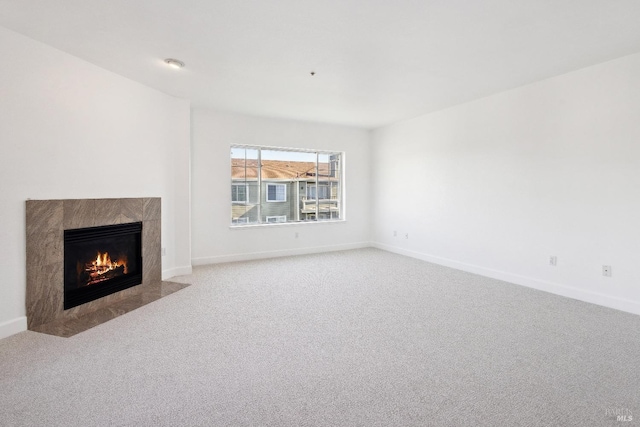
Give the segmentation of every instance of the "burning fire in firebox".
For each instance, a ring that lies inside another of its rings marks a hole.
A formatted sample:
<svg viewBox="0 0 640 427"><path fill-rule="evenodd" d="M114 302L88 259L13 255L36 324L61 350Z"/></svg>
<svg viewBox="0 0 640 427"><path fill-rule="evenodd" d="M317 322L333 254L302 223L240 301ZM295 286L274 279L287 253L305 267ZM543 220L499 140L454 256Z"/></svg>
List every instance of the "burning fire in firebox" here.
<svg viewBox="0 0 640 427"><path fill-rule="evenodd" d="M119 257L116 261L112 261L108 253L109 252L102 253L98 252L97 257L93 260L85 264L85 271L89 276L89 280L87 284L88 285L104 281L122 275L127 274L127 261L126 257Z"/></svg>

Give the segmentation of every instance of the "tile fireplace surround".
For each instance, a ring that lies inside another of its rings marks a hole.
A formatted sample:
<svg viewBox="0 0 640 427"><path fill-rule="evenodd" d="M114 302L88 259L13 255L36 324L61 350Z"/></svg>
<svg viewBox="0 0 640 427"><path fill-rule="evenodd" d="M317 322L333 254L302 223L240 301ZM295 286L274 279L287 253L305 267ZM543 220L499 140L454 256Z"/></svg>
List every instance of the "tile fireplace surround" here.
<svg viewBox="0 0 640 427"><path fill-rule="evenodd" d="M57 331L65 321L78 323L79 318L92 313L102 313L103 318L105 310L120 313L132 310L131 297L145 295L147 302L181 288L180 284L173 284L161 281L161 198L126 198L116 199L26 200L26 305L28 329L47 333L47 325L57 325ZM143 276L141 284L67 310L63 308L63 286L64 230L135 222L143 222L142 238ZM128 308L117 307L117 303L125 300L129 301ZM73 333L59 333L52 332L56 335L69 336Z"/></svg>

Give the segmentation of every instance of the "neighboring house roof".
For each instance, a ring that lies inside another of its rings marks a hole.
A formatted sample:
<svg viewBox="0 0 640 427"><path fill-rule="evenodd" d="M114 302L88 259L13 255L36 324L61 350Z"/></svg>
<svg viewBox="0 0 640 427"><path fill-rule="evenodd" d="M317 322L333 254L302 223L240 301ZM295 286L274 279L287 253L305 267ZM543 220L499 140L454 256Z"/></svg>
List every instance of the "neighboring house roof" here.
<svg viewBox="0 0 640 427"><path fill-rule="evenodd" d="M315 177L315 170L316 164L312 162L281 161L273 160L262 160L262 179L293 179L309 177ZM232 158L232 179L257 179L257 160L249 160ZM329 163L319 163L319 177L329 177Z"/></svg>

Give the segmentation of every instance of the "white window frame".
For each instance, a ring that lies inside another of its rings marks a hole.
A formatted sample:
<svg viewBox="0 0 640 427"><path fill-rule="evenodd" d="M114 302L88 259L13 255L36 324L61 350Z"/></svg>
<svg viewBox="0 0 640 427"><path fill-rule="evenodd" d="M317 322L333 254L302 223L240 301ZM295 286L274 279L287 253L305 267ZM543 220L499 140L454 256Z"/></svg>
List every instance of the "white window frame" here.
<svg viewBox="0 0 640 427"><path fill-rule="evenodd" d="M287 221L287 216L285 215L282 215L278 216L267 216L266 219L266 223L286 223Z"/></svg>
<svg viewBox="0 0 640 427"><path fill-rule="evenodd" d="M269 202L286 202L287 200L287 184L273 183L266 183L266 201ZM275 193L276 197L276 200L269 199L269 186L272 186L276 187ZM277 199L278 193L277 187L283 187L284 189L283 193L284 199L280 200Z"/></svg>
<svg viewBox="0 0 640 427"><path fill-rule="evenodd" d="M247 217L240 217L232 220L232 224L248 224L249 222L249 218Z"/></svg>
<svg viewBox="0 0 640 427"><path fill-rule="evenodd" d="M257 222L248 223L232 221L232 226L252 225L274 225L274 221L267 223L266 217L262 215L263 203L294 203L303 204L303 209L307 209L304 204L308 200L299 182L310 181L315 178L315 186L319 185L322 177L319 173L320 156L329 155L329 178L335 177L339 179L329 183L329 200L336 203L336 209L330 211L329 218L319 220L316 215L320 213L321 200L316 196L314 201L316 213L303 212L298 208L295 215L285 224L307 224L321 222L344 222L346 218L345 183L345 152L301 148L232 144L231 147L233 160L233 149L240 149L253 150L257 151L257 157L245 157L245 162L247 159L257 162L257 185L255 197L257 196L257 202L254 207L257 215ZM271 179L263 179L261 171L262 165L262 150L306 153L315 154L315 175L303 175L311 179L300 180L296 179L282 183L275 182ZM285 186L283 200L269 200L268 185L280 185ZM249 188L246 192L247 204L250 199ZM295 185L291 188L287 188L287 185ZM231 202L239 204L243 202ZM263 195L264 191L268 194Z"/></svg>
<svg viewBox="0 0 640 427"><path fill-rule="evenodd" d="M232 203L247 203L249 196L249 188L248 184L242 183L232 183L231 198ZM245 187L245 191L244 196L245 194L245 199L243 200L233 200L233 187L241 187L243 186Z"/></svg>

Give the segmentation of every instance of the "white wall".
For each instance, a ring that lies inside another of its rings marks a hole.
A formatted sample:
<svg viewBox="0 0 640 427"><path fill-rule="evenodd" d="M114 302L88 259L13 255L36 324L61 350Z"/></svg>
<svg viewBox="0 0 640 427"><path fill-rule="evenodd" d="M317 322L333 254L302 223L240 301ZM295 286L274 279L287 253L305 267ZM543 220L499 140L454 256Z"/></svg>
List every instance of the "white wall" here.
<svg viewBox="0 0 640 427"><path fill-rule="evenodd" d="M194 265L230 261L369 246L369 132L356 128L253 117L224 113L203 109L194 109L192 113L192 252ZM230 148L231 144L246 144L267 146L304 148L341 151L345 152L346 192L346 221L337 223L291 224L230 229ZM299 238L294 238L297 231Z"/></svg>
<svg viewBox="0 0 640 427"><path fill-rule="evenodd" d="M640 97L640 55L633 55L379 129L374 132L372 220L373 240L377 246L438 263L640 314ZM609 279L602 276L602 264L612 265L614 275ZM551 254L557 256L558 267L548 266ZM392 231L396 229L400 235L394 239Z"/></svg>
<svg viewBox="0 0 640 427"><path fill-rule="evenodd" d="M162 245L167 248L167 254L163 259L164 276L187 271L190 267L189 216L189 171L190 109L189 102L170 97L10 31L0 28L0 56L11 62L0 67L0 275L0 338L25 329L25 199L109 198L153 196L162 198L163 219L162 230Z"/></svg>

